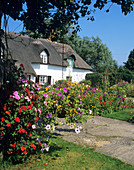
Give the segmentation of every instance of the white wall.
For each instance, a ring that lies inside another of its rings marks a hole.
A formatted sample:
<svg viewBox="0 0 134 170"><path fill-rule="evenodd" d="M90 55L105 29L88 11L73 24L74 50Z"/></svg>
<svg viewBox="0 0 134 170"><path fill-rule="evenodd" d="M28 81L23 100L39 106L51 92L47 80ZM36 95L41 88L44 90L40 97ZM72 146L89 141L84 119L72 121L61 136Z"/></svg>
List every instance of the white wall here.
<svg viewBox="0 0 134 170"><path fill-rule="evenodd" d="M37 75L42 75L51 76L51 84L53 84L56 82L54 81L61 80L62 80L62 67L58 66L48 65L42 64L38 65L40 64L32 64L32 66L34 69ZM66 68L63 68L63 79L66 79Z"/></svg>
<svg viewBox="0 0 134 170"><path fill-rule="evenodd" d="M87 73L93 73L89 70L79 69L74 68L76 69L73 69L72 75L72 79L73 83L75 80L77 83L83 80L85 80L85 77Z"/></svg>
<svg viewBox="0 0 134 170"><path fill-rule="evenodd" d="M54 81L61 80L62 80L62 76L65 81L66 79L67 78L65 77L70 76L70 69L68 68L63 67L63 77L62 74L62 67L58 66L49 65L41 64L32 64L32 66L35 71L37 75L42 75L51 76L51 84L53 84L56 82ZM85 79L86 74L89 73L93 73L89 70L75 69L73 69L71 70L72 78L73 83L74 81L78 82ZM33 77L31 78L35 80Z"/></svg>

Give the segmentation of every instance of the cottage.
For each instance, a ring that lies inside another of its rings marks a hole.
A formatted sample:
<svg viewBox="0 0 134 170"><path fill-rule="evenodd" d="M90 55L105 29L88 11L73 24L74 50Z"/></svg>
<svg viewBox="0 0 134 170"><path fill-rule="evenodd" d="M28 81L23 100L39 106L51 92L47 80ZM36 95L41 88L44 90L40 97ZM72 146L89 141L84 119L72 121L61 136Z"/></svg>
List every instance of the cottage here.
<svg viewBox="0 0 134 170"><path fill-rule="evenodd" d="M17 33L9 32L8 33L7 38L8 42L9 52L10 55L16 63L17 66L20 66L20 64L24 64L25 71L31 80L35 82L39 82L40 84L44 84L48 82L49 84L53 84L58 80L62 80L71 79L74 83L74 81L78 82L84 79L85 79L85 75L88 73L92 73L92 68L77 54L76 53L69 45L61 43L52 42L46 39L38 38L40 39L34 39L27 36L24 36Z"/></svg>

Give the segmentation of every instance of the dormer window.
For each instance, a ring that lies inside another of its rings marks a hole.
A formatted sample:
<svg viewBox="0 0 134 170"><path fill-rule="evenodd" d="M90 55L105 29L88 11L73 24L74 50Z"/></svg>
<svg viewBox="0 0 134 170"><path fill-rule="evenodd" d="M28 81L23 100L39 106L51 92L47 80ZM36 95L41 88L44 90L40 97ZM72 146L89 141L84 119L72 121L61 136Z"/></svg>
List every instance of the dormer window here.
<svg viewBox="0 0 134 170"><path fill-rule="evenodd" d="M48 53L47 55L46 51L42 51L40 54L40 58L42 59L42 62L47 64L48 62Z"/></svg>
<svg viewBox="0 0 134 170"><path fill-rule="evenodd" d="M67 58L67 60L70 68L71 66L73 68L74 63L74 59L71 57Z"/></svg>

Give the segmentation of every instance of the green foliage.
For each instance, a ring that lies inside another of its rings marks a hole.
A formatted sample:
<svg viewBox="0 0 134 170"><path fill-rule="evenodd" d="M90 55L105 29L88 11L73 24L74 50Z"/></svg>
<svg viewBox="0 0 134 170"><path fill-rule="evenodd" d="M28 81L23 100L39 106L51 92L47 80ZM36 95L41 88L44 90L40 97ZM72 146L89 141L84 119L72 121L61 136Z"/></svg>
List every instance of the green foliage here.
<svg viewBox="0 0 134 170"><path fill-rule="evenodd" d="M86 74L86 80L90 80L91 82L91 86L93 87L100 88L101 89L103 85L102 82L102 78L103 74L101 73L94 73L90 74Z"/></svg>
<svg viewBox="0 0 134 170"><path fill-rule="evenodd" d="M91 81L89 80L82 80L84 81L80 81L79 84L86 85L90 86L91 85Z"/></svg>
<svg viewBox="0 0 134 170"><path fill-rule="evenodd" d="M114 112L110 114L102 114L102 116L110 118L115 119L121 120L129 122L134 123L134 109L128 108L130 109L128 109L121 111Z"/></svg>
<svg viewBox="0 0 134 170"><path fill-rule="evenodd" d="M24 68L22 64L21 65L19 68L16 66L15 67L15 62L12 60L0 60L0 66L2 71L1 74L0 79L1 77L0 83L1 81L0 92L0 112L3 107L3 106L6 102L7 99L8 101L9 96L14 92L12 91L19 90L21 88L20 83L21 81L25 81L26 77L26 74L22 72Z"/></svg>
<svg viewBox="0 0 134 170"><path fill-rule="evenodd" d="M117 66L116 61L112 59L112 56L110 51L106 45L102 43L101 39L98 36L97 38L93 37L92 38L86 37L80 38L77 34L76 32L74 35L70 32L69 34L65 36L64 41L64 43L69 44L76 52L78 54L83 58L83 60L87 62L93 69L93 71L99 72L100 73L104 71L106 67L109 72L117 70Z"/></svg>
<svg viewBox="0 0 134 170"><path fill-rule="evenodd" d="M128 61L125 63L125 67L129 70L134 72L134 48L130 53L128 57Z"/></svg>
<svg viewBox="0 0 134 170"><path fill-rule="evenodd" d="M15 0L17 1L11 0L4 0L4 2L0 0L0 18L4 15L9 15L12 19L16 20L17 19L23 22L26 29L32 31L33 35L31 36L37 37L41 34L45 34L48 38L52 32L58 30L56 29L61 30L63 25L75 25L75 30L77 31L80 29L78 23L78 19L81 17L88 16L87 19L93 21L94 19L92 10L97 8L101 10L101 9L105 7L108 2L104 0L97 0L91 4L91 1L85 0L78 0L80 1L72 0L57 0L59 1L53 0L37 0L33 1L29 0ZM133 10L133 2L132 0L128 1L124 1L121 3L117 0L113 1L115 2L111 1L111 3L115 3L120 6L122 11L125 15ZM110 9L106 9L107 13Z"/></svg>
<svg viewBox="0 0 134 170"><path fill-rule="evenodd" d="M43 92L42 90L40 93L42 97L41 102L45 104L42 105L42 109L43 111L41 115L43 120L44 124L46 124L44 118L47 116L45 115L51 114L51 117L65 117L67 123L76 123L74 122L80 123L82 120L82 115L84 111L82 108L79 94L80 92L78 87L79 86L74 83L70 82L67 82L63 87L63 83L59 88L58 85L55 89L52 85L51 87L46 87Z"/></svg>
<svg viewBox="0 0 134 170"><path fill-rule="evenodd" d="M104 77L105 73L98 73L86 74L86 79L91 81L91 86L93 87L97 87L103 89L104 89L104 80L105 82L106 83L105 79L106 80L107 79L108 79L109 87L114 85L117 84L123 80L129 83L134 81L134 76L132 72L128 70L119 68L119 70L114 72L109 72L107 71L106 77Z"/></svg>
<svg viewBox="0 0 134 170"><path fill-rule="evenodd" d="M1 170L2 169L18 170L16 169L39 169L37 170L46 169L58 169L56 170L63 169L78 169L79 166L79 169L112 169L129 170L133 170L134 166L131 165L123 162L120 160L97 152L92 148L85 147L72 143L74 142L69 142L64 140L60 137L53 137L52 140L52 146L49 152L45 154L41 155L41 157L37 156L39 154L31 156L25 163L16 165L9 165L9 163L3 165L2 163L0 166Z"/></svg>
<svg viewBox="0 0 134 170"><path fill-rule="evenodd" d="M18 91L15 91L9 98L5 104L2 112L1 113L1 120L0 124L1 136L1 142L0 140L1 146L1 150L3 154L3 159L12 161L13 163L17 163L23 161L31 154L36 151L40 152L39 151L38 149L42 149L37 140L38 136L37 127L37 121L39 120L39 116L40 108L38 108L38 101L39 95L37 94L37 90L39 87L38 85L34 85L34 83L27 83L27 80L23 80L23 84L21 81L20 83L22 88Z"/></svg>
<svg viewBox="0 0 134 170"><path fill-rule="evenodd" d="M53 86L59 88L67 86L68 82L67 80L58 80L58 82L57 80Z"/></svg>

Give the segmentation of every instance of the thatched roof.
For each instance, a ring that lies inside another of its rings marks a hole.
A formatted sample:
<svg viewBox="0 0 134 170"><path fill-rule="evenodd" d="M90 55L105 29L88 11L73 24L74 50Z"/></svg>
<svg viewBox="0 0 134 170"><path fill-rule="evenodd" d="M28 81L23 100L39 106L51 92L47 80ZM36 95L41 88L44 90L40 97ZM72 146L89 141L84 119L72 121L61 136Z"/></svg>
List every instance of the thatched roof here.
<svg viewBox="0 0 134 170"><path fill-rule="evenodd" d="M49 59L48 63L51 65L64 66L64 67L68 66L67 58L70 56L73 56L75 61L74 62L74 68L92 70L92 68L77 54L75 52L69 45L60 43L56 43L49 41L50 40L39 38L41 39L34 39L27 36L19 35L21 34L11 32L7 32L7 40L10 54L12 57L16 62L24 65L26 73L36 75L36 74L33 68L32 67L32 63L42 63L42 59L40 57L40 53L44 50L46 50L48 53ZM64 58L63 63L62 62L62 58ZM3 41L5 44L4 38Z"/></svg>

